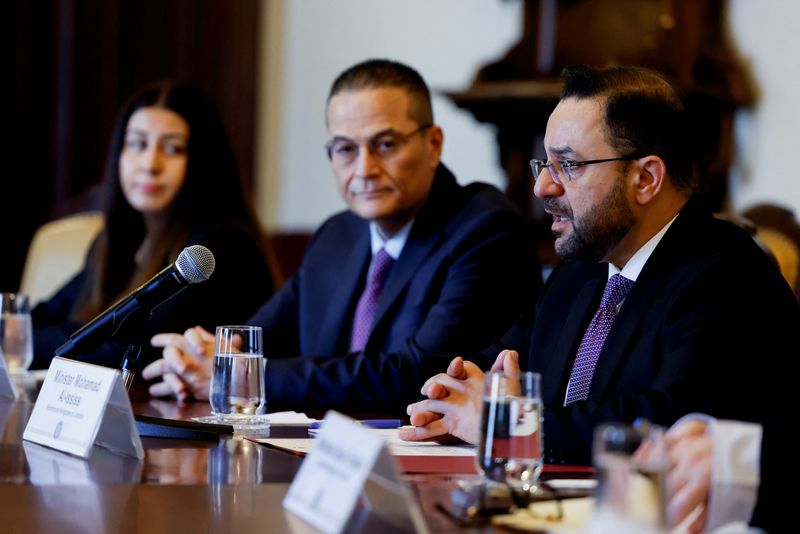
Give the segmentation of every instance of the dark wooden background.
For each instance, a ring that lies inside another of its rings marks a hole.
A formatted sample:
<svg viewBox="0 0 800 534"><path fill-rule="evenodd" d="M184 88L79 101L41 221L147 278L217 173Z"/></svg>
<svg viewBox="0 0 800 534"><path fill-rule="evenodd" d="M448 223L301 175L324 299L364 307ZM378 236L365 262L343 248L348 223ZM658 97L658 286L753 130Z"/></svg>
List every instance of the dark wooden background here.
<svg viewBox="0 0 800 534"><path fill-rule="evenodd" d="M0 270L0 291L17 289L27 247L35 228L47 220L83 208L97 206L93 187L101 178L111 125L121 103L139 84L166 77L196 82L215 98L232 141L244 177L252 183L259 42L259 0L12 0L12 89L5 101L11 110L10 143L4 143L12 166L4 168L3 204L0 213L6 243ZM686 93L694 124L689 134L696 151L701 193L715 210L723 207L727 192L728 171L733 154L732 124L737 108L753 104L757 91L738 57L725 26L726 0L524 0L521 37L502 58L480 67L470 87L447 95L457 104L497 128L498 153L507 177L506 193L532 221L544 263L555 263L548 222L533 196L528 159L541 156L541 141L546 119L558 99L560 69L571 64L640 64L667 72ZM279 262L287 255L295 265L303 246L288 254L274 252Z"/></svg>
<svg viewBox="0 0 800 534"><path fill-rule="evenodd" d="M7 136L4 173L0 223L4 231L3 257L0 263L0 290L17 290L25 256L33 232L43 222L80 209L98 206L95 185L101 180L112 124L122 102L141 84L166 77L197 83L216 100L244 177L252 182L254 151L255 104L260 0L13 0L4 9L11 10L10 25L11 62L6 101L11 121L5 121Z"/></svg>

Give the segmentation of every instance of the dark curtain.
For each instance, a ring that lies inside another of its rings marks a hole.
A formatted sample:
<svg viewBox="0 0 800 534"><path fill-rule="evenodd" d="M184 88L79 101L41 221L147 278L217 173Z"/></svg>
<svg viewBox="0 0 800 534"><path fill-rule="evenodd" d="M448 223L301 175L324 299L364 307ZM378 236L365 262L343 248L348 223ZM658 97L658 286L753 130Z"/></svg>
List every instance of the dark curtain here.
<svg viewBox="0 0 800 534"><path fill-rule="evenodd" d="M3 259L0 263L0 290L17 290L28 245L36 227L48 220L83 209L98 207L97 187L102 176L110 133L116 112L126 97L141 84L166 77L197 83L216 100L245 180L252 184L259 7L259 0L59 0L43 1L13 0L11 4L11 73L6 105L12 123L7 127L6 162L0 219L5 239Z"/></svg>

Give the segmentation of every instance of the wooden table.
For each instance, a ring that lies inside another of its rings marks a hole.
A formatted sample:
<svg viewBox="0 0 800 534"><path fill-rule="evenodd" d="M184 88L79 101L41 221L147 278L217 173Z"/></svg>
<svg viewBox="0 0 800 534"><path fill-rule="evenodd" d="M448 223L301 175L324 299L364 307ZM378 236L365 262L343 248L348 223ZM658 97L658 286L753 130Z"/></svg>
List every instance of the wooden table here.
<svg viewBox="0 0 800 534"><path fill-rule="evenodd" d="M145 451L145 461L113 454L96 446L89 461L20 440L33 405L29 400L0 403L0 532L18 533L161 532L232 532L238 534L253 532L310 532L314 530L282 508L282 500L302 461L300 457L266 447L244 439L225 436L214 442L150 438L142 438ZM455 524L437 509L437 504L449 506L452 491L461 480L478 481L477 474L410 474L405 476L418 498L431 532L450 532L457 530ZM208 403L179 404L173 401L157 400L133 394L134 413L173 419L185 419L210 413ZM307 427L272 427L271 437L307 437ZM368 515L360 531L390 533L392 528L378 518ZM484 525L466 532L490 532L492 527Z"/></svg>

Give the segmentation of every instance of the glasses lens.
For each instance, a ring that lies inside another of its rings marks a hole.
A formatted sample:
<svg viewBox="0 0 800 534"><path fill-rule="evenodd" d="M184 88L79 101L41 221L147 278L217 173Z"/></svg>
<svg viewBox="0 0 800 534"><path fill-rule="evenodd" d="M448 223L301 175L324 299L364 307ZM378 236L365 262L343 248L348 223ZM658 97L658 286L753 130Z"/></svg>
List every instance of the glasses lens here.
<svg viewBox="0 0 800 534"><path fill-rule="evenodd" d="M342 164L352 162L355 158L358 152L358 145L349 141L338 140L328 144L328 154L331 161L338 164Z"/></svg>
<svg viewBox="0 0 800 534"><path fill-rule="evenodd" d="M539 160L533 159L530 162L531 171L535 181L539 178L542 168L543 162Z"/></svg>

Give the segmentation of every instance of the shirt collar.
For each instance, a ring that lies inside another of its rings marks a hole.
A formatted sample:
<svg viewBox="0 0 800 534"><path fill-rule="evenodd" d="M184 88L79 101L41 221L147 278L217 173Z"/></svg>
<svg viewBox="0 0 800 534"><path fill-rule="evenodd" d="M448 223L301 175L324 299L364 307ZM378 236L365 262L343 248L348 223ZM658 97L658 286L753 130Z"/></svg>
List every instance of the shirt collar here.
<svg viewBox="0 0 800 534"><path fill-rule="evenodd" d="M390 238L385 240L379 233L377 226L374 222L370 222L371 249L373 257L382 247L395 261L399 258L409 235L414 219L412 219Z"/></svg>
<svg viewBox="0 0 800 534"><path fill-rule="evenodd" d="M677 215L668 222L652 237L641 247L637 250L621 270L612 263L608 263L608 276L609 280L614 274L620 274L626 278L635 282L649 258L669 228L677 217Z"/></svg>

